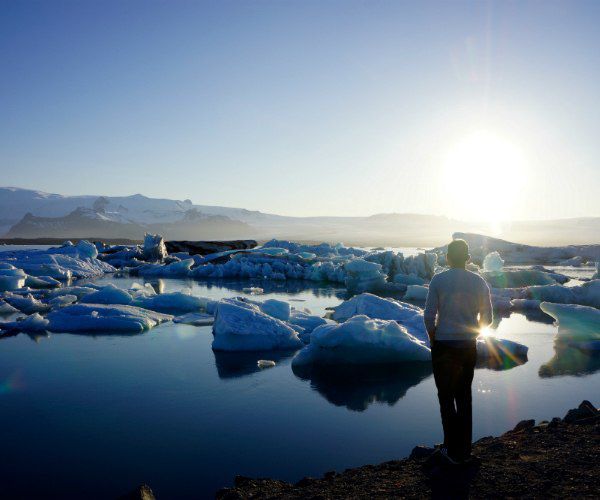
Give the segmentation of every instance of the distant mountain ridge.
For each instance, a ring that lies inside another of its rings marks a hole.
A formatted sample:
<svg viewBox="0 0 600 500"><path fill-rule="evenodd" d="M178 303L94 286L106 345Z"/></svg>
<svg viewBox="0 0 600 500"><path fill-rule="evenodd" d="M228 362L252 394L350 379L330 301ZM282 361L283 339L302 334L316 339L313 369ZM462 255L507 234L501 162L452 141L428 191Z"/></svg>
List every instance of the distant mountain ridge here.
<svg viewBox="0 0 600 500"><path fill-rule="evenodd" d="M117 197L99 195L65 196L33 190L7 187L0 189L0 236L11 238L79 238L83 237L140 239L145 232L159 232L169 239L261 239L280 238L309 241L324 241L369 246L438 246L448 242L454 232L467 232L493 235L486 224L460 221L441 216L409 213L403 214L392 213L358 217L290 217L237 208L195 204L188 200L177 200L150 198L140 194ZM600 243L600 217L583 218L546 221L517 221L504 228L500 236L509 240L538 245L551 245Z"/></svg>

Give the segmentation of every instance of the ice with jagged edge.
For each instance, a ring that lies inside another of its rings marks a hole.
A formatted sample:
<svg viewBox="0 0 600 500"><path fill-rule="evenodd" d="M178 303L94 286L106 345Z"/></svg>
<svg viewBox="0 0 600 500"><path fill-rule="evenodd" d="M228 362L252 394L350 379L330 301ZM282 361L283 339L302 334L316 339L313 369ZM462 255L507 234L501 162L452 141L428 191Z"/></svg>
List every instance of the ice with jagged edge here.
<svg viewBox="0 0 600 500"><path fill-rule="evenodd" d="M226 299L219 302L216 308L213 330L214 338L212 345L213 350L228 351L290 350L300 348L303 344L295 330L283 321L268 315L261 311L257 305L237 300Z"/></svg>

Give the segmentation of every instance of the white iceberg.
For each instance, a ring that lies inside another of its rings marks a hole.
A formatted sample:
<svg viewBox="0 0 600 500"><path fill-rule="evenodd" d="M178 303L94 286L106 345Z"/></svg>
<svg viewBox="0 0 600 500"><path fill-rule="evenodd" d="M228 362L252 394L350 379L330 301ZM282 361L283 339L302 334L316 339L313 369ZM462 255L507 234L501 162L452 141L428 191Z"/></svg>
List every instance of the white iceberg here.
<svg viewBox="0 0 600 500"><path fill-rule="evenodd" d="M252 304L231 300L227 301L223 300L216 306L215 321L213 326L214 340L212 346L215 351L249 351L272 350L290 350L298 348L303 345L299 339L295 330L282 321L267 315L260 311L258 307Z"/></svg>
<svg viewBox="0 0 600 500"><path fill-rule="evenodd" d="M569 287L560 285L532 286L525 289L526 298L553 303L583 305L600 308L600 280L593 280L584 283L581 285Z"/></svg>
<svg viewBox="0 0 600 500"><path fill-rule="evenodd" d="M13 265L5 263L0 263L0 292L9 291L14 291L24 287L27 276L25 272L22 269L18 269Z"/></svg>
<svg viewBox="0 0 600 500"><path fill-rule="evenodd" d="M290 305L287 302L274 299L269 299L259 304L260 310L264 313L268 315L278 319L282 321L288 321L290 317L291 309Z"/></svg>
<svg viewBox="0 0 600 500"><path fill-rule="evenodd" d="M414 361L427 361L431 359L431 353L425 343L412 336L405 327L392 320L372 319L363 315L352 317L343 323L336 325L323 325L312 331L310 344L300 351L291 363L295 366L314 364L367 364L378 363L383 364Z"/></svg>
<svg viewBox="0 0 600 500"><path fill-rule="evenodd" d="M581 341L593 341L600 340L600 310L593 307L578 305L542 302L539 307L547 314L553 317L558 323L558 340Z"/></svg>
<svg viewBox="0 0 600 500"><path fill-rule="evenodd" d="M92 278L116 271L111 265L98 259L96 247L83 239L76 245L66 245L61 247L44 250L21 250L0 252L0 261L13 265L23 270L26 274L39 277L49 277L60 280L66 280L72 278Z"/></svg>
<svg viewBox="0 0 600 500"><path fill-rule="evenodd" d="M132 302L132 296L125 290L118 288L113 284L109 284L101 289L83 296L80 302L83 303L106 304L117 304L126 305Z"/></svg>
<svg viewBox="0 0 600 500"><path fill-rule="evenodd" d="M174 323L180 323L187 324L195 326L208 326L213 325L215 320L214 316L209 314L203 313L194 312L175 317L173 320Z"/></svg>
<svg viewBox="0 0 600 500"><path fill-rule="evenodd" d="M390 320L394 320L406 327L409 333L421 341L427 344L429 339L425 329L423 317L423 311L418 307L414 305L388 298L384 298L368 293L364 293L353 297L334 308L334 312L332 318L336 321L341 322L345 321L354 316L363 315L373 319Z"/></svg>
<svg viewBox="0 0 600 500"><path fill-rule="evenodd" d="M344 268L346 272L345 284L349 291L356 292L363 292L382 288L386 282L386 275L382 270L382 265L361 259L355 259L345 264Z"/></svg>
<svg viewBox="0 0 600 500"><path fill-rule="evenodd" d="M64 295L60 295L53 298L48 301L48 304L53 308L59 308L74 304L78 299L76 295L66 294Z"/></svg>
<svg viewBox="0 0 600 500"><path fill-rule="evenodd" d="M498 252L494 251L486 255L483 261L483 270L487 272L498 272L502 271L504 265L504 261Z"/></svg>
<svg viewBox="0 0 600 500"><path fill-rule="evenodd" d="M167 250L162 236L157 234L156 235L147 233L144 237L144 240L142 248L142 253L145 260L157 260L162 261L167 255Z"/></svg>
<svg viewBox="0 0 600 500"><path fill-rule="evenodd" d="M312 314L308 312L297 310L292 310L288 323L299 332L298 337L305 343L309 343L311 333L319 326L327 324L336 324L332 321Z"/></svg>
<svg viewBox="0 0 600 500"><path fill-rule="evenodd" d="M194 264L194 260L190 258L185 260L173 262L169 264L145 264L136 268L134 273L147 278L156 277L169 277L178 278L190 276L191 268Z"/></svg>
<svg viewBox="0 0 600 500"><path fill-rule="evenodd" d="M80 304L74 304L49 313L46 318L49 322L47 330L55 332L70 332L109 333L113 332L130 333L141 333L163 322L171 320L172 316L128 305Z"/></svg>
<svg viewBox="0 0 600 500"><path fill-rule="evenodd" d="M151 296L139 296L132 301L132 305L159 312L180 314L192 312L200 312L206 309L208 299L191 295L183 292L172 292L168 293L158 294Z"/></svg>
<svg viewBox="0 0 600 500"><path fill-rule="evenodd" d="M8 331L29 332L39 332L48 330L49 321L43 317L39 313L35 313L25 318L20 318L12 322L0 323L0 329Z"/></svg>
<svg viewBox="0 0 600 500"><path fill-rule="evenodd" d="M40 313L50 310L50 306L35 298L31 293L23 296L8 292L4 294L3 299L21 312L29 315L37 312Z"/></svg>

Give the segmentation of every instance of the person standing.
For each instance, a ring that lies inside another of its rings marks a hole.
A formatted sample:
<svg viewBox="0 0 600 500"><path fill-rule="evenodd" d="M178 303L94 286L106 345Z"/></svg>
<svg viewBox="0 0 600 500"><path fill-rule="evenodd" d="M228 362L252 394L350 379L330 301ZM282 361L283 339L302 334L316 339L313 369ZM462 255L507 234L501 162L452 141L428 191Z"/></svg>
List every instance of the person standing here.
<svg viewBox="0 0 600 500"><path fill-rule="evenodd" d="M493 316L489 286L481 276L466 269L466 264L470 258L468 245L466 241L458 239L449 243L447 251L447 261L449 269L434 276L430 282L424 314L424 322L430 339L434 379L437 389L444 436L444 443L439 452L445 461L452 464L458 464L469 460L471 456L472 432L472 397L471 388L477 356L476 339L482 328L487 327L492 321Z"/></svg>

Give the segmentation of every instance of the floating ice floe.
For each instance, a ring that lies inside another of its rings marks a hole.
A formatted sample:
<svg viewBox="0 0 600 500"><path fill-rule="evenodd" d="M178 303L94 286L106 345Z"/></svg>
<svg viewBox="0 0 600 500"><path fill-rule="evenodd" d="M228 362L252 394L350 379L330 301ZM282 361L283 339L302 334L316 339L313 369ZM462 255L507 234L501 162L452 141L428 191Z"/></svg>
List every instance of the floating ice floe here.
<svg viewBox="0 0 600 500"><path fill-rule="evenodd" d="M50 311L50 306L35 298L32 294L18 295L7 291L3 296L3 299L21 312L27 314L40 313Z"/></svg>
<svg viewBox="0 0 600 500"><path fill-rule="evenodd" d="M407 300L420 301L426 301L428 292L428 287L420 285L409 285L403 299Z"/></svg>
<svg viewBox="0 0 600 500"><path fill-rule="evenodd" d="M5 301L1 299L0 300L0 315L7 315L17 313L20 311Z"/></svg>
<svg viewBox="0 0 600 500"><path fill-rule="evenodd" d="M214 316L209 314L203 313L193 312L195 313L189 313L179 316L175 317L173 320L174 323L180 323L187 324L195 326L208 326L213 325L215 320Z"/></svg>
<svg viewBox="0 0 600 500"><path fill-rule="evenodd" d="M241 290L245 293L247 293L253 295L257 295L262 294L264 293L264 289L259 287L248 287Z"/></svg>
<svg viewBox="0 0 600 500"><path fill-rule="evenodd" d="M494 251L486 255L483 261L483 272L498 272L502 271L504 265L504 261L498 252Z"/></svg>
<svg viewBox="0 0 600 500"><path fill-rule="evenodd" d="M61 283L57 280L49 276L42 276L38 277L34 276L27 276L25 282L25 286L34 289L41 289L54 288L59 287Z"/></svg>
<svg viewBox="0 0 600 500"><path fill-rule="evenodd" d="M578 305L542 302L539 307L547 314L555 318L558 323L558 340L579 341L595 341L600 340L600 310L593 307Z"/></svg>
<svg viewBox="0 0 600 500"><path fill-rule="evenodd" d="M209 299L195 296L182 292L171 292L169 293L158 294L151 296L140 296L134 299L131 304L136 306L155 311L167 313L175 313L179 314L191 312L200 312L206 310Z"/></svg>
<svg viewBox="0 0 600 500"><path fill-rule="evenodd" d="M23 271L10 264L0 262L0 292L17 290L24 287L27 276Z"/></svg>
<svg viewBox="0 0 600 500"><path fill-rule="evenodd" d="M379 297L369 293L363 293L352 298L335 307L332 317L335 321L341 322L345 321L354 316L363 315L373 319L389 320L393 320L406 327L409 333L416 338L428 345L429 339L425 329L423 318L423 312L419 307L392 299Z"/></svg>
<svg viewBox="0 0 600 500"><path fill-rule="evenodd" d="M290 305L287 302L274 299L268 299L261 303L260 303L259 307L262 312L266 314L282 321L288 321L290 317L291 309Z"/></svg>
<svg viewBox="0 0 600 500"><path fill-rule="evenodd" d="M215 314L215 322L213 326L214 340L212 346L214 350L231 351L289 350L300 348L303 344L298 337L297 332L287 324L262 312L256 305L233 300L223 300L218 303Z"/></svg>
<svg viewBox="0 0 600 500"><path fill-rule="evenodd" d="M556 284L555 275L536 269L516 269L510 270L484 272L481 274L492 288L520 288L528 286L545 285Z"/></svg>
<svg viewBox="0 0 600 500"><path fill-rule="evenodd" d="M258 359L257 364L258 368L262 369L275 367L276 365L275 361L269 360L261 360L263 359L259 360Z"/></svg>
<svg viewBox="0 0 600 500"><path fill-rule="evenodd" d="M0 323L0 329L7 331L30 332L35 332L46 331L50 322L39 314L39 313L35 313L25 318L20 318L15 321L3 323Z"/></svg>
<svg viewBox="0 0 600 500"><path fill-rule="evenodd" d="M298 331L298 337L305 343L309 343L311 333L318 327L325 324L335 324L335 322L315 315L313 315L308 312L293 309L291 312L288 322L292 328Z"/></svg>
<svg viewBox="0 0 600 500"><path fill-rule="evenodd" d="M81 298L80 302L83 303L106 304L125 305L130 304L133 300L131 295L125 290L118 288L113 284L109 284L101 289L85 295Z"/></svg>
<svg viewBox="0 0 600 500"><path fill-rule="evenodd" d="M172 316L128 305L80 304L74 304L49 313L46 318L49 322L47 329L54 332L79 332L100 333L104 332L141 333L163 322L171 320Z"/></svg>
<svg viewBox="0 0 600 500"><path fill-rule="evenodd" d="M53 309L58 308L65 307L74 303L77 302L78 299L76 295L66 294L64 295L60 295L53 298L48 301L48 303Z"/></svg>
<svg viewBox="0 0 600 500"><path fill-rule="evenodd" d="M155 260L162 261L167 255L167 251L163 237L160 235L149 234L147 233L144 238L142 249L142 253L145 260Z"/></svg>
<svg viewBox="0 0 600 500"><path fill-rule="evenodd" d="M554 284L556 285L535 286L527 287L524 292L527 298L548 302L564 304L570 304L583 305L600 308L600 280L592 280L581 285L570 287Z"/></svg>
<svg viewBox="0 0 600 500"><path fill-rule="evenodd" d="M75 245L66 245L56 248L52 248L45 250L20 250L0 252L0 261L14 266L24 271L27 275L49 277L60 280L65 280L71 278L91 278L117 271L109 264L97 259L98 252L95 246L85 240L81 240Z"/></svg>
<svg viewBox="0 0 600 500"><path fill-rule="evenodd" d="M352 364L391 363L415 361L427 361L431 359L430 350L425 344L409 333L405 327L392 320L385 320L373 319L363 315L355 316L340 324L319 326L312 332L309 345L300 351L291 363L296 366L312 364Z"/></svg>

